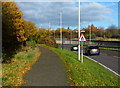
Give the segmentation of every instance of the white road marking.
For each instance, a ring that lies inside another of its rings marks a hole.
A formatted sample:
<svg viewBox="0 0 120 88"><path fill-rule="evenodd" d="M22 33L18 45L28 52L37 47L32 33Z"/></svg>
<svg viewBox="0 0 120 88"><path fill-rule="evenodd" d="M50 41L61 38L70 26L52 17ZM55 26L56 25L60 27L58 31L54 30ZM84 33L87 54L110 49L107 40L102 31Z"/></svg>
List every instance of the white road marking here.
<svg viewBox="0 0 120 88"><path fill-rule="evenodd" d="M116 56L112 56L115 58L120 58L120 57Z"/></svg>
<svg viewBox="0 0 120 88"><path fill-rule="evenodd" d="M110 71L120 77L120 75L111 69L107 67L99 62L89 57L84 55L85 57L97 63Z"/></svg>
<svg viewBox="0 0 120 88"><path fill-rule="evenodd" d="M116 56L112 56L113 58L112 59L119 61L117 60L119 57L120 59L120 57ZM110 55L101 53L102 55L106 55L108 56ZM116 59L114 58L118 58Z"/></svg>
<svg viewBox="0 0 120 88"><path fill-rule="evenodd" d="M111 69L100 63L101 63L89 57L84 55L87 58L99 64L100 65L107 69L110 71L120 77L120 75ZM117 56L113 56L118 58ZM107 54L104 54L104 55L107 55ZM103 53L101 53L102 55ZM120 57L119 57L120 58Z"/></svg>
<svg viewBox="0 0 120 88"><path fill-rule="evenodd" d="M108 55L106 54L100 53L103 55Z"/></svg>

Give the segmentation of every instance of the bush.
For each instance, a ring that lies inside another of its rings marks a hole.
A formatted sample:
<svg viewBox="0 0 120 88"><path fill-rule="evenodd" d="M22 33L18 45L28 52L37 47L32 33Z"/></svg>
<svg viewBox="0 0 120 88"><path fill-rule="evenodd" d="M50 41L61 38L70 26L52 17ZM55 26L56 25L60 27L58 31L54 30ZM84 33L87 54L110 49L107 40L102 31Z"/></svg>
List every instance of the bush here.
<svg viewBox="0 0 120 88"><path fill-rule="evenodd" d="M58 46L56 43L56 42L52 36L50 37L48 37L44 38L42 42L39 43L41 44L45 44L45 45L57 48Z"/></svg>
<svg viewBox="0 0 120 88"><path fill-rule="evenodd" d="M34 49L36 45L36 42L33 40L29 40L31 41L26 41L26 46L30 47L30 48Z"/></svg>

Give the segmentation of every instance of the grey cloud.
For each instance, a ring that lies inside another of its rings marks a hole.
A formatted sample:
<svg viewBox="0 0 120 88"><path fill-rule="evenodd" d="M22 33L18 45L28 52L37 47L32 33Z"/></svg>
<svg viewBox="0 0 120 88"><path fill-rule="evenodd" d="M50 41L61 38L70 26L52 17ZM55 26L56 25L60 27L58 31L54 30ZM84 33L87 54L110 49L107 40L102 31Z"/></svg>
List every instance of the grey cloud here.
<svg viewBox="0 0 120 88"><path fill-rule="evenodd" d="M107 14L110 14L111 10L106 7L105 6L98 3L97 3L93 2L95 3L91 3L84 5L81 6L81 22L84 22L82 23L87 22L95 21L104 20L108 20Z"/></svg>
<svg viewBox="0 0 120 88"><path fill-rule="evenodd" d="M31 20L37 24L39 27L42 23L42 25L47 25L50 21L51 23L51 24L55 26L59 26L59 14L60 16L59 12L62 11L63 13L63 26L73 26L73 27L78 25L78 9L77 5L74 4L76 3L70 2L21 2L23 3L19 2L18 1L18 5L21 7L21 11L22 10L24 14L24 18L27 20ZM111 10L106 7L105 6L98 3L88 3L90 4L81 5L81 23L84 24L88 23L92 21L107 20L108 20L107 14L110 14Z"/></svg>

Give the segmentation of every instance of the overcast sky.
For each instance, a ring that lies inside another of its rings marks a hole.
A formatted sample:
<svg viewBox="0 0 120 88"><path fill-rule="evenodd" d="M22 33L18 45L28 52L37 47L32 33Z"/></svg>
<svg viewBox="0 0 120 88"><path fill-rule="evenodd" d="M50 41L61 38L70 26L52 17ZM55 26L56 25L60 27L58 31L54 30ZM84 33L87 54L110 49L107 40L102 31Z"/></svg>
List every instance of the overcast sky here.
<svg viewBox="0 0 120 88"><path fill-rule="evenodd" d="M57 29L55 28L59 28L59 21L60 11L62 11L63 15L62 14L63 20L63 27L66 28L69 26L70 28L74 29L78 28L78 3L76 2L17 2L17 5L21 8L19 9L23 12L24 16L23 16L26 20L30 20L34 22L39 27L43 27L48 28L50 23L52 28ZM82 27L86 27L90 24L93 24L98 27L102 27L106 28L112 25L114 25L118 26L118 3L116 2L99 2L101 3L93 2L81 2L81 29Z"/></svg>

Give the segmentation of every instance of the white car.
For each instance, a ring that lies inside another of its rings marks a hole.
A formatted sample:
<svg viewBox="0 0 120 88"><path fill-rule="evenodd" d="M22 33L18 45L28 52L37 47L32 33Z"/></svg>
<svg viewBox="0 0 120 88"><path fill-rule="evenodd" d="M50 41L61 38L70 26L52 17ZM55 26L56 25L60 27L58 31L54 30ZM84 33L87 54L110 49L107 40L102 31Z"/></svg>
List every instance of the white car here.
<svg viewBox="0 0 120 88"><path fill-rule="evenodd" d="M71 51L78 51L78 45L75 45L71 47Z"/></svg>

